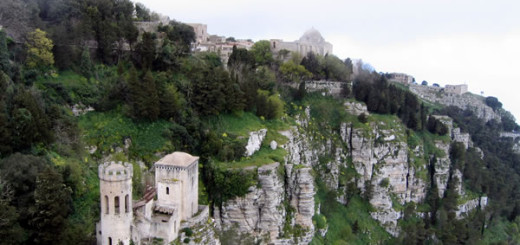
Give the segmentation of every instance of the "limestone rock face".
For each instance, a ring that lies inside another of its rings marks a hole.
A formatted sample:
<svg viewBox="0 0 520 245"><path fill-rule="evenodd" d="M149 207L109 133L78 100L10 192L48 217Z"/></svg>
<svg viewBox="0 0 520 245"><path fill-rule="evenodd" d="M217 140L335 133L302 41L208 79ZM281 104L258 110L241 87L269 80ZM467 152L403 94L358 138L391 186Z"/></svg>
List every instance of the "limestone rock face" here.
<svg viewBox="0 0 520 245"><path fill-rule="evenodd" d="M466 214L475 209L479 207L482 208L486 207L488 203L488 198L484 196L483 197L472 199L458 206L458 210L456 212L456 219L460 219L464 218Z"/></svg>
<svg viewBox="0 0 520 245"><path fill-rule="evenodd" d="M356 116L365 113L368 117L369 113L367 107L365 104L358 102L348 101L350 102L345 102L346 111L351 114L356 115Z"/></svg>
<svg viewBox="0 0 520 245"><path fill-rule="evenodd" d="M460 129L461 128L454 128L452 131L452 137L453 141L463 143L466 149L473 147L473 143L469 134L470 133L462 133Z"/></svg>
<svg viewBox="0 0 520 245"><path fill-rule="evenodd" d="M260 129L262 130L251 132L249 133L249 137L248 142L246 146L246 149L245 156L250 156L260 149L262 142L264 139L266 135L267 131L267 129Z"/></svg>
<svg viewBox="0 0 520 245"><path fill-rule="evenodd" d="M347 124L342 125L340 138L349 146L350 154L353 166L360 177L357 182L357 186L364 192L371 188L370 204L377 210L371 213L372 217L384 225L385 229L393 235L398 235L397 221L402 216L401 212L395 210L394 205L398 204L402 205L406 202L419 202L423 201L426 195L426 183L423 177L417 173L426 171L426 166L419 164L412 164L410 159L415 158L420 159L424 157L423 154L422 146L418 146L413 151L409 151L407 143L403 139L406 130L401 127L390 127L383 123L371 123L370 129L354 128Z"/></svg>
<svg viewBox="0 0 520 245"><path fill-rule="evenodd" d="M314 178L311 174L312 169L308 167L300 167L303 165L298 165L286 164L286 173L288 181L287 190L288 199L290 200L290 205L296 209L295 216L295 223L313 230L312 218L314 214L315 203L314 202L314 196L316 193L314 185Z"/></svg>
<svg viewBox="0 0 520 245"><path fill-rule="evenodd" d="M444 153L442 157L437 157L436 160L438 160L434 163L435 168L434 181L435 179L438 189L439 197L443 197L444 193L446 189L449 178L449 172L451 161L449 157L449 153L450 145L449 143L440 141L436 141L435 146Z"/></svg>
<svg viewBox="0 0 520 245"><path fill-rule="evenodd" d="M270 147L272 150L276 150L278 146L278 143L277 142L273 140L273 141L270 142Z"/></svg>
<svg viewBox="0 0 520 245"><path fill-rule="evenodd" d="M258 177L259 187L252 187L249 193L243 197L235 198L223 204L221 210L215 210L215 217L220 227L229 227L232 225L237 224L240 232L248 233L255 236L267 234L271 239L275 239L281 231L284 219L285 211L282 207L282 203L284 199L284 190L283 181L278 174L277 168L279 167L279 163L275 163L258 168Z"/></svg>
<svg viewBox="0 0 520 245"><path fill-rule="evenodd" d="M441 88L410 84L410 91L416 94L421 98L428 101L435 103L439 103L446 106L455 106L463 110L468 109L472 111L478 117L487 121L494 119L500 122L501 118L499 114L495 113L492 108L486 105L484 101L484 98L470 93L467 93L460 95L443 92Z"/></svg>

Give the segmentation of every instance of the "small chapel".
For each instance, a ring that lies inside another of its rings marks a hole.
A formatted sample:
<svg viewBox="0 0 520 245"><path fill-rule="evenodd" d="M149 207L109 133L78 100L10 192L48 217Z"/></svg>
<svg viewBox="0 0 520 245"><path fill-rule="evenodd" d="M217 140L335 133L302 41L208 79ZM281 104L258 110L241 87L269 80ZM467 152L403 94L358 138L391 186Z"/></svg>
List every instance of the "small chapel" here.
<svg viewBox="0 0 520 245"><path fill-rule="evenodd" d="M188 221L198 212L207 206L198 206L198 162L199 158L183 152L174 152L162 158L154 164L155 176L155 186L147 188L145 195L140 201L132 202L132 183L133 169L132 164L119 162L106 162L100 165L98 171L100 182L100 200L101 204L100 221L96 226L97 244L102 245L130 244L130 240L135 244L147 243L157 238L167 244L178 237L181 226L181 221Z"/></svg>

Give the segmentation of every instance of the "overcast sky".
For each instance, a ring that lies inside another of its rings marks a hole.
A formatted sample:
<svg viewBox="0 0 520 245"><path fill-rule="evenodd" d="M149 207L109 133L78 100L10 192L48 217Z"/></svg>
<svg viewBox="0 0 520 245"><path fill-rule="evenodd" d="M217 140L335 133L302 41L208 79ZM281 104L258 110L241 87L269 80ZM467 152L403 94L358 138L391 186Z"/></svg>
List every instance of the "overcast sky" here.
<svg viewBox="0 0 520 245"><path fill-rule="evenodd" d="M470 91L479 94L483 91L485 96L496 96L520 121L520 95L517 91L520 87L520 1L482 0L447 1L393 0L322 0L318 1L296 0L191 0L180 1L151 0L138 0L153 11L163 14L182 22L208 24L208 33L257 40L276 38L292 41L297 39L307 30L313 27L320 31L324 38L333 44L334 54L343 59L348 57L369 63L379 72L403 72L414 76L418 82L425 80L430 83L449 84L468 84Z"/></svg>

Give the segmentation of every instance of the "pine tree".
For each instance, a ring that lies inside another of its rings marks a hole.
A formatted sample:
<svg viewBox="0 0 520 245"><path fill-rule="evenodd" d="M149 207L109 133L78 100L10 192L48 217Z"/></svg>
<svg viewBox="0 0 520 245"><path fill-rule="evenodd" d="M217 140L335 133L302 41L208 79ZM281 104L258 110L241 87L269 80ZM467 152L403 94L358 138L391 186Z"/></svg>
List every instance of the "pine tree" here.
<svg viewBox="0 0 520 245"><path fill-rule="evenodd" d="M138 100L139 105L138 106L138 113L140 118L151 120L157 120L160 112L160 108L159 99L156 87L155 81L151 72L148 70L145 74L143 78L142 85L142 91L143 91L142 95Z"/></svg>
<svg viewBox="0 0 520 245"><path fill-rule="evenodd" d="M136 119L155 120L158 118L160 110L160 104L155 82L152 74L149 70L145 74L142 81L140 81L136 70L133 66L130 70L128 81L129 97L129 105L131 109L131 117Z"/></svg>
<svg viewBox="0 0 520 245"><path fill-rule="evenodd" d="M87 78L90 78L92 75L93 65L91 60L90 53L89 49L86 46L81 53L80 64L80 73Z"/></svg>
<svg viewBox="0 0 520 245"><path fill-rule="evenodd" d="M41 244L54 244L59 241L65 224L70 211L71 199L71 189L64 184L63 181L62 176L50 167L49 167L37 176L36 187L34 194L35 204L36 202L34 217L30 223L33 228L36 232L35 242Z"/></svg>

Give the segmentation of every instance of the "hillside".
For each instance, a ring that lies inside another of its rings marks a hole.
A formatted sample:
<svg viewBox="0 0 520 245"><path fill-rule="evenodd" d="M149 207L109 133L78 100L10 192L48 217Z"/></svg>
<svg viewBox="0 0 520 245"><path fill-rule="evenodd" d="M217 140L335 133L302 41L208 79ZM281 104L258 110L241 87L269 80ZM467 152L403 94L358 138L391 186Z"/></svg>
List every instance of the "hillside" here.
<svg viewBox="0 0 520 245"><path fill-rule="evenodd" d="M0 244L92 244L96 242L96 225L102 215L98 166L113 161L131 165L132 206L150 197L155 172L154 163L172 152L181 151L199 157L198 204L209 206L209 212L196 213L204 220L185 220L173 244L496 244L519 244L520 186L519 127L510 113L502 109L498 99L470 94L452 95L433 87L389 82L385 74L369 71L333 55L302 54L271 49L269 41L258 41L248 49L235 46L224 64L220 53L193 51L191 45L196 39L194 27L180 22L167 20L143 6L126 0L67 0L35 1L9 0L0 4L0 108ZM163 238L120 241L126 244L163 244Z"/></svg>

